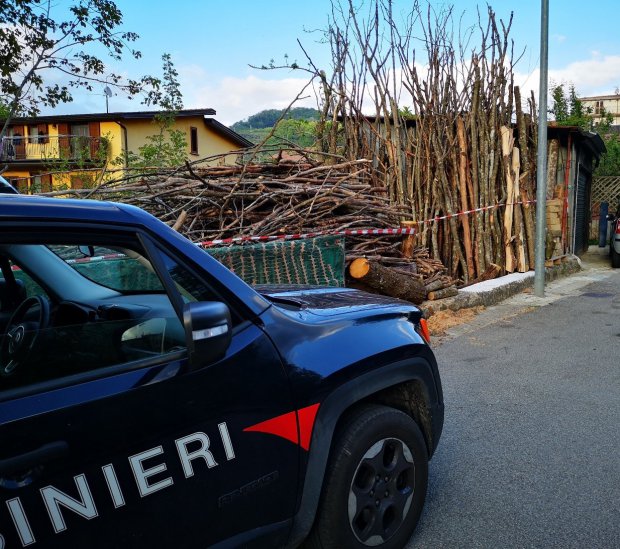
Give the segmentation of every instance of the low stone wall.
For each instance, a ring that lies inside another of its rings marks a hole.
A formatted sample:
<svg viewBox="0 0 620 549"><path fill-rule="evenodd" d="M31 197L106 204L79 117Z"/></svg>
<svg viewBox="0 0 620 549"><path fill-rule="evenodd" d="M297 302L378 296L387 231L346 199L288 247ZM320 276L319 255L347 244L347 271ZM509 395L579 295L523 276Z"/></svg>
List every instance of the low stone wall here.
<svg viewBox="0 0 620 549"><path fill-rule="evenodd" d="M517 294L534 285L534 271L529 271L525 273L515 273L460 289L457 296L436 301L426 301L420 306L427 317L442 310L457 310L481 306L488 306L496 304L512 296ZM578 272L581 268L578 258L574 256L569 256L561 264L545 268L545 278L547 282Z"/></svg>

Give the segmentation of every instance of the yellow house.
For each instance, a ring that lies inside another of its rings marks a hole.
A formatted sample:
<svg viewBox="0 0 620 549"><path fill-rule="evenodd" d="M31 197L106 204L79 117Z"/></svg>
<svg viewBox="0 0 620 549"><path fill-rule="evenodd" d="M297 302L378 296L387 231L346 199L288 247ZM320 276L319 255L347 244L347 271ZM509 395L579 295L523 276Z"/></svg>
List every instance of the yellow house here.
<svg viewBox="0 0 620 549"><path fill-rule="evenodd" d="M79 188L87 186L96 180L104 164L109 165L112 160L120 160L121 169L129 152L137 153L140 147L148 143L147 137L159 133L159 127L153 120L158 111L131 112L49 116L14 118L0 146L0 167L9 166L2 175L23 193L48 191L54 188ZM215 109L193 109L178 111L173 128L185 133L187 145L187 159L191 161L204 159L253 146L251 142L214 119ZM223 156L216 161L221 164L227 163L227 157ZM236 156L229 156L228 162L234 162ZM67 172L61 175L58 171Z"/></svg>

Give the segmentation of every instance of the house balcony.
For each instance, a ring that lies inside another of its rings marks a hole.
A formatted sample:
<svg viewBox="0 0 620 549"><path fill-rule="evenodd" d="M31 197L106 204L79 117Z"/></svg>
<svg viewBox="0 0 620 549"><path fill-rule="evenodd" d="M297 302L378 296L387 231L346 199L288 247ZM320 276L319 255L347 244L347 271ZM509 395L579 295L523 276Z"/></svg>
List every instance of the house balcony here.
<svg viewBox="0 0 620 549"><path fill-rule="evenodd" d="M39 164L65 162L72 164L86 164L97 165L101 164L106 160L109 150L109 142L104 138L73 135L60 135L58 136L3 137L0 147L0 162L26 164L35 163Z"/></svg>

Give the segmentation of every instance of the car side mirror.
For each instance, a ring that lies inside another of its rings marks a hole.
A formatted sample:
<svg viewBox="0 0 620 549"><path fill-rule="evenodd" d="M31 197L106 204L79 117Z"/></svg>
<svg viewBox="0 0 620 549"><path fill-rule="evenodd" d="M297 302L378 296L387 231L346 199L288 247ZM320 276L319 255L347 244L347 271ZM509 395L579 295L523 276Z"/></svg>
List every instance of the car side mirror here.
<svg viewBox="0 0 620 549"><path fill-rule="evenodd" d="M198 368L223 358L231 342L232 336L232 323L229 309L224 303L216 302L192 302L184 304L183 313L183 320L190 363L192 369Z"/></svg>

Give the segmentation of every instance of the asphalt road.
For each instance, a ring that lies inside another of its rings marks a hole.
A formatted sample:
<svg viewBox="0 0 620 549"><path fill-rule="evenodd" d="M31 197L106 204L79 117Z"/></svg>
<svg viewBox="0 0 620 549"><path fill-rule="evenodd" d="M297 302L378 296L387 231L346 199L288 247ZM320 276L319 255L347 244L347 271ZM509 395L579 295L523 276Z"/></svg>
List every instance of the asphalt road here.
<svg viewBox="0 0 620 549"><path fill-rule="evenodd" d="M430 467L429 489L424 513L409 548L474 547L492 548L509 547L620 548L620 270L613 271L604 265L549 285L545 298L522 295L482 313L468 325L455 329L435 350L441 370L446 406L446 419L442 440Z"/></svg>

